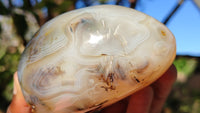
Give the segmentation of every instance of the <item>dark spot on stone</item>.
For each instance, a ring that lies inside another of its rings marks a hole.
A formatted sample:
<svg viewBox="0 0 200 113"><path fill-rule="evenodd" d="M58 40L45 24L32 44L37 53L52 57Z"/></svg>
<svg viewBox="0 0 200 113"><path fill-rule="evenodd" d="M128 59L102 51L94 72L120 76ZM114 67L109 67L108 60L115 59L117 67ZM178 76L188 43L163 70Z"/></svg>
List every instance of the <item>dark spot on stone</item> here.
<svg viewBox="0 0 200 113"><path fill-rule="evenodd" d="M116 76L115 73L111 72L106 76L103 75L105 74L101 74L99 80L103 80L104 83L106 83L105 86L101 86L101 88L104 88L106 92L107 91L112 90L116 90L116 88L113 83L116 78L114 77Z"/></svg>
<svg viewBox="0 0 200 113"><path fill-rule="evenodd" d="M85 109L82 108L77 108L77 111L81 111Z"/></svg>
<svg viewBox="0 0 200 113"><path fill-rule="evenodd" d="M164 36L166 36L166 32L162 30L161 29L161 34Z"/></svg>
<svg viewBox="0 0 200 113"><path fill-rule="evenodd" d="M106 56L108 54L101 54L101 56Z"/></svg>
<svg viewBox="0 0 200 113"><path fill-rule="evenodd" d="M114 81L114 73L109 73L107 79L108 80L106 80L108 85Z"/></svg>
<svg viewBox="0 0 200 113"><path fill-rule="evenodd" d="M74 23L73 22L70 26L70 30L71 32L75 32L75 30L80 22L79 20L78 22Z"/></svg>
<svg viewBox="0 0 200 113"><path fill-rule="evenodd" d="M100 87L105 89L105 91L113 90L116 90L116 87L112 85L110 86L102 86Z"/></svg>
<svg viewBox="0 0 200 113"><path fill-rule="evenodd" d="M140 80L138 78L137 79L135 75L134 78L136 81L136 82L140 83Z"/></svg>
<svg viewBox="0 0 200 113"><path fill-rule="evenodd" d="M81 19L81 23L85 23L86 21L86 19Z"/></svg>
<svg viewBox="0 0 200 113"><path fill-rule="evenodd" d="M71 26L70 27L70 31L73 32L73 30Z"/></svg>

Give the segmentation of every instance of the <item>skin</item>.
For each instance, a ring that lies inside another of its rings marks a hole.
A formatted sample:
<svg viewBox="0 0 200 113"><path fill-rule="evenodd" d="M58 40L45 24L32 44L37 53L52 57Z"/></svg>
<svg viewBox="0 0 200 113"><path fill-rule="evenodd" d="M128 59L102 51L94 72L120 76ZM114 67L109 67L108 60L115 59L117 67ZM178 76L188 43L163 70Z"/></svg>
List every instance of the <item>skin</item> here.
<svg viewBox="0 0 200 113"><path fill-rule="evenodd" d="M122 100L108 107L103 109L100 113L160 113L171 90L173 84L176 80L177 76L177 72L175 67L173 64L159 79L149 86L141 90ZM14 85L13 98L11 103L9 107L8 108L7 113L31 113L31 106L27 104L25 100L21 91L17 76L17 73L15 73L14 76Z"/></svg>

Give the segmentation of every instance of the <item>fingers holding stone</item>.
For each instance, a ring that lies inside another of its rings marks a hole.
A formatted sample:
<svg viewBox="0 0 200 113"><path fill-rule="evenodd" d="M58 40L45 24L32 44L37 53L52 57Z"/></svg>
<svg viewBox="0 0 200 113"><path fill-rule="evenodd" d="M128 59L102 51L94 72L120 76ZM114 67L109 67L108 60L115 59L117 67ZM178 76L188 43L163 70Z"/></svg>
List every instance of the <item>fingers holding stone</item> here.
<svg viewBox="0 0 200 113"><path fill-rule="evenodd" d="M24 98L19 84L17 72L14 74L14 84L13 93L13 97L12 101L7 110L7 113L30 113L30 109L31 111L30 107L26 102Z"/></svg>
<svg viewBox="0 0 200 113"><path fill-rule="evenodd" d="M154 96L153 99L150 113L160 113L167 98L171 90L173 84L176 80L177 76L177 72L175 67L173 64L158 80L151 85L152 88L154 92Z"/></svg>

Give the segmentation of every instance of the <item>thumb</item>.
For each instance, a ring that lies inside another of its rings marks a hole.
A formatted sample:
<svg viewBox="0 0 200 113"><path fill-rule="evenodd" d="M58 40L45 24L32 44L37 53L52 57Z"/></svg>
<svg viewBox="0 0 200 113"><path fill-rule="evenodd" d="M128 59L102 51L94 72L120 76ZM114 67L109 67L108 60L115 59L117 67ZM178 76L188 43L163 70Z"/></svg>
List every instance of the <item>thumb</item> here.
<svg viewBox="0 0 200 113"><path fill-rule="evenodd" d="M12 101L7 110L7 113L30 113L31 109L30 105L27 104L24 98L19 84L17 72L15 72L14 77L14 81L13 96Z"/></svg>

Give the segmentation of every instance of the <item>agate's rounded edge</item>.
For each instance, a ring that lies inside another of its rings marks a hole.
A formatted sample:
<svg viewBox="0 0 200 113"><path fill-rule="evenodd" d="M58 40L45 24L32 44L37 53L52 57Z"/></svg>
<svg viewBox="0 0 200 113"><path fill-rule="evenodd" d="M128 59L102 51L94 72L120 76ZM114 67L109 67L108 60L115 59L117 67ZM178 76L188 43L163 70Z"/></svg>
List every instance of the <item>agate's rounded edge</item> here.
<svg viewBox="0 0 200 113"><path fill-rule="evenodd" d="M38 113L62 113L83 112L90 111L102 108L111 104L147 86L157 79L167 70L174 60L176 52L176 48L175 39L173 35L166 26L151 17L133 9L117 6L104 5L100 6L96 6L75 10L61 15L51 20L41 27L27 46L21 58L18 70L19 78L23 93L27 102L33 106L33 110Z"/></svg>

